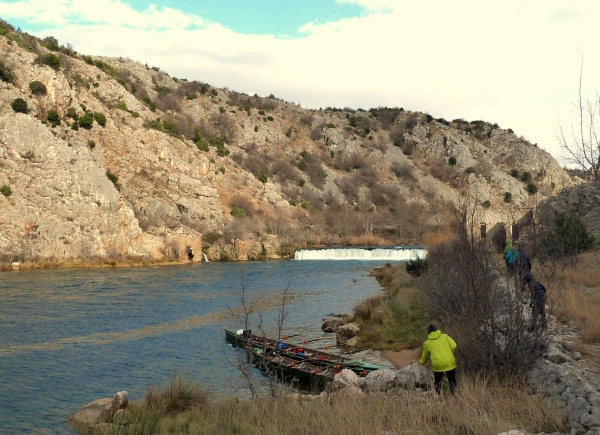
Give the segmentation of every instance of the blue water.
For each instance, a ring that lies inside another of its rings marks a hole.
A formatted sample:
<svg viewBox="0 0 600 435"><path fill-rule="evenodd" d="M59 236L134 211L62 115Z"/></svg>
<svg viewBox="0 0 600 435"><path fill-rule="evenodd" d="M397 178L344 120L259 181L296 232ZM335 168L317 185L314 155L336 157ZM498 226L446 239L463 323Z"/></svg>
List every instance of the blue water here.
<svg viewBox="0 0 600 435"><path fill-rule="evenodd" d="M287 287L284 332L302 334L297 338L322 338L314 344L328 344L335 338L320 331L322 317L332 312L350 312L356 304L380 290L376 280L368 275L371 269L380 265L373 262L283 261L245 263L202 263L186 265L107 270L53 270L6 272L0 274L0 433L4 435L21 434L72 434L65 420L86 403L127 390L131 401L140 398L152 383L161 386L175 372L182 372L202 383L217 395L248 395L239 372L232 363L240 352L225 343L222 327L242 327L244 316L241 300L243 286L246 300L262 314L263 328L270 334L275 334L278 314L284 291ZM250 316L252 329L257 329L258 314ZM256 379L266 385L266 380L257 373Z"/></svg>

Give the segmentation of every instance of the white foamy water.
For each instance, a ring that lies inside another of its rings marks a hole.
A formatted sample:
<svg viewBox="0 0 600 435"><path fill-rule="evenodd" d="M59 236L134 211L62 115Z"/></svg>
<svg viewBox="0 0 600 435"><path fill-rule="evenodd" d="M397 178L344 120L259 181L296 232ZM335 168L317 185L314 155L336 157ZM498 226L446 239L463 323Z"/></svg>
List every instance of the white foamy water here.
<svg viewBox="0 0 600 435"><path fill-rule="evenodd" d="M295 259L300 260L378 260L407 261L412 259L423 258L427 257L427 250L422 247L413 247L399 246L397 247L356 247L309 249L298 250L295 254Z"/></svg>

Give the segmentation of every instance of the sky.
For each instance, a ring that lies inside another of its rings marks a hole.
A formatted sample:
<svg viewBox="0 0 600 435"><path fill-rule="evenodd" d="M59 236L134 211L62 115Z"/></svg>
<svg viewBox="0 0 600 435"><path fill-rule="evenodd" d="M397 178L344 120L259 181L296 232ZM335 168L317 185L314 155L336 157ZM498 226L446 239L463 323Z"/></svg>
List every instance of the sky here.
<svg viewBox="0 0 600 435"><path fill-rule="evenodd" d="M200 81L248 94L273 95L308 108L342 107L363 108L386 106L419 111L447 119L483 120L509 128L565 163L556 135L560 123L567 131L579 121L571 105L578 100L580 72L582 76L582 98L593 101L600 86L600 59L597 55L597 24L600 20L600 2L593 0L506 0L502 2L475 0L431 0L427 1L383 0L158 0L151 3L143 0L0 0L0 17L26 32L42 37L51 35L83 54L124 57L161 68L172 76Z"/></svg>

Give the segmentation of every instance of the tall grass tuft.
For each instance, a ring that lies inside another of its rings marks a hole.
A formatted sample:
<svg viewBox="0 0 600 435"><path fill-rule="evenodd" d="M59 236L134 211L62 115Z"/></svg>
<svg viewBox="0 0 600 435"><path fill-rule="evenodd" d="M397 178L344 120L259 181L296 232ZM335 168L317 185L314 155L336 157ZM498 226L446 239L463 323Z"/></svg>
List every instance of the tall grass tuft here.
<svg viewBox="0 0 600 435"><path fill-rule="evenodd" d="M166 414L185 411L197 408L201 408L207 406L208 401L210 394L206 391L195 381L186 379L185 375L178 373L174 373L171 377L170 381L164 386L162 390L157 390L155 386L150 387L145 396L146 403L148 408L160 414Z"/></svg>

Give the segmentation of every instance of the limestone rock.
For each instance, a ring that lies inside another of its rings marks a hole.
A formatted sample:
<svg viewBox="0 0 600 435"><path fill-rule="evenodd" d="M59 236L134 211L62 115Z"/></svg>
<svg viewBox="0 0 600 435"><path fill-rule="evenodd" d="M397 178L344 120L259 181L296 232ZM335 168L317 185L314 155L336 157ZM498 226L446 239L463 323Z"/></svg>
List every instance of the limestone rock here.
<svg viewBox="0 0 600 435"><path fill-rule="evenodd" d="M339 327L336 334L336 340L338 344L344 344L350 339L360 334L360 329L357 323L349 323Z"/></svg>
<svg viewBox="0 0 600 435"><path fill-rule="evenodd" d="M105 398L103 399L99 399L81 407L79 411L74 415L68 418L67 423L68 423L75 427L82 426L93 426L102 423L109 423L112 417L111 412L113 399L109 398Z"/></svg>
<svg viewBox="0 0 600 435"><path fill-rule="evenodd" d="M397 386L396 376L396 371L392 369L385 369L383 370L377 370L370 373L366 376L364 380L363 389L368 392L387 391L392 389Z"/></svg>
<svg viewBox="0 0 600 435"><path fill-rule="evenodd" d="M396 376L396 384L404 389L427 388L431 385L431 373L423 366L417 363L413 363L398 370Z"/></svg>

